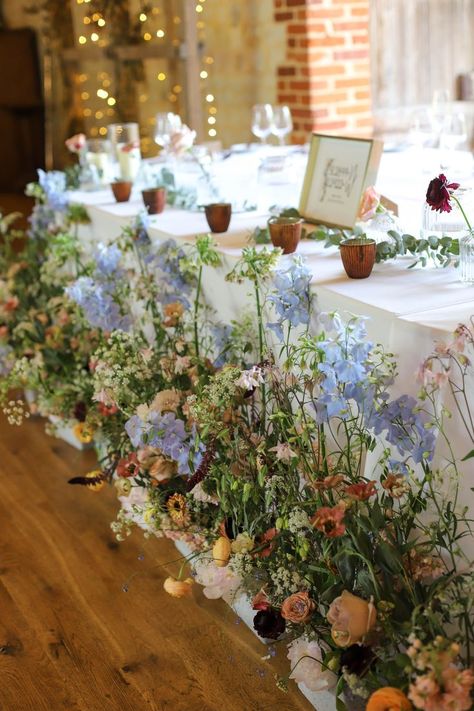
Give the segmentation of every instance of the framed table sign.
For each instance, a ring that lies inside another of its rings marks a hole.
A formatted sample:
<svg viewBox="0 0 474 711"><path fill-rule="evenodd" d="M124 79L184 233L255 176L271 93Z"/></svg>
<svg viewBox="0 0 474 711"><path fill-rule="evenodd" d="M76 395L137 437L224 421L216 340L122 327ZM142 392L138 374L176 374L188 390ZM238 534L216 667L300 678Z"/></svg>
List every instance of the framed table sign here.
<svg viewBox="0 0 474 711"><path fill-rule="evenodd" d="M383 143L375 140L342 137L317 134L313 134L299 206L299 212L307 221L345 228L352 228L356 221L362 195L367 186L374 185L383 148Z"/></svg>

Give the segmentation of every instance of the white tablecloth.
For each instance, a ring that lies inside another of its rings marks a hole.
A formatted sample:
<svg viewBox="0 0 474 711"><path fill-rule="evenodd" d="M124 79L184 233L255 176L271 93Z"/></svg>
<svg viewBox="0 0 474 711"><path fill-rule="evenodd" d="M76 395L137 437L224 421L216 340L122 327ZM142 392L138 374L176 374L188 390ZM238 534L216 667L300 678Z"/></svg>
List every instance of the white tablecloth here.
<svg viewBox="0 0 474 711"><path fill-rule="evenodd" d="M400 374L399 390L415 395L419 387L413 376L420 362L431 350L435 339L447 339L458 323L468 321L474 313L474 286L461 283L455 268L439 269L434 268L407 270L412 258L408 257L375 266L371 278L364 280L351 280L345 274L336 248L325 249L322 244L304 241L299 246L299 253L304 255L313 273L313 285L320 309L344 311L369 317L368 328L370 337L397 355ZM234 265L254 228L266 224L267 212L261 211L233 214L229 232L215 236L222 258L222 268L206 270L204 277L204 295L223 321L240 318L247 299L247 286L225 283L224 276ZM415 161L416 155L411 151L404 153L388 153L383 155L377 186L381 192L399 205L402 227L413 234L419 234L424 197L429 179L436 173L426 175ZM81 229L81 237L93 243L112 241L120 232L143 208L140 193L135 193L129 203L116 204L109 189L94 193L72 192L70 198L87 206L92 225ZM167 207L162 214L151 218L150 237L157 241L170 238L185 242L193 242L197 234L209 231L204 216L201 212L187 212ZM218 166L220 184L242 196L245 190L256 190L257 181L258 155L254 153L222 161ZM305 156L295 153L292 178L284 193L287 205L297 206L305 165ZM450 426L457 451L463 454L467 446L461 424L454 418ZM472 156L464 154L460 163L463 184L472 184ZM474 464L466 463L466 470L474 470ZM188 183L194 179L186 175ZM278 186L280 199L282 186Z"/></svg>

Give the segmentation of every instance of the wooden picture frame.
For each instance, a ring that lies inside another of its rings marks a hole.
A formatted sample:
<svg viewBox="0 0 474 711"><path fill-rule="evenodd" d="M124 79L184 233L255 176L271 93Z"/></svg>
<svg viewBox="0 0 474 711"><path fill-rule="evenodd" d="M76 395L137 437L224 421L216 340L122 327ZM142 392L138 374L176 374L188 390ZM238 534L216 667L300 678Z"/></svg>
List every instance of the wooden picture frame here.
<svg viewBox="0 0 474 711"><path fill-rule="evenodd" d="M383 146L382 142L371 139L353 138L313 133L304 181L300 198L299 211L305 221L343 228L353 228L357 219L361 198L366 188L375 184Z"/></svg>

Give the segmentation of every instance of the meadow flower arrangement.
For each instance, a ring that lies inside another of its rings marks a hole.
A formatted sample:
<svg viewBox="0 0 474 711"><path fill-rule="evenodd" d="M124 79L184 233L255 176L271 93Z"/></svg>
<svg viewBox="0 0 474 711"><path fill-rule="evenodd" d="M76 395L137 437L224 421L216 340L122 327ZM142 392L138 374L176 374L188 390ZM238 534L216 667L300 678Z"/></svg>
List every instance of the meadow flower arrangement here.
<svg viewBox="0 0 474 711"><path fill-rule="evenodd" d="M284 690L291 678L316 693L332 690L338 711L363 707L371 711L467 711L472 707L473 671L473 571L466 544L471 534L471 520L459 494L474 455L474 431L470 388L474 339L473 325L459 326L449 343L439 343L419 368L419 397L391 395L397 378L395 357L368 339L363 319L316 311L311 291L311 274L299 256L280 259L280 251L248 247L226 279L248 286L252 307L239 323L222 324L205 302L203 291L207 270L221 266L212 238L204 234L186 250L169 241L155 246L148 237L146 219L133 223L113 245L98 245L93 254L83 255L74 238L74 218L55 196L56 179L44 175L43 186L33 188L39 207L23 255L7 249L0 264L0 369L4 396L13 385L36 386L42 410L75 417L83 437L98 440L99 468L74 480L96 492L109 480L116 489L121 507L112 527L121 541L138 525L147 536L167 537L187 544L192 571L165 579L164 590L177 599L190 596L196 582L210 599L246 597L253 610L255 632L288 648L289 673L277 683ZM469 444L464 452L455 452L444 430L448 412L439 405L440 390L447 388ZM5 406L13 422L19 418L16 401ZM436 447L448 454L435 459Z"/></svg>

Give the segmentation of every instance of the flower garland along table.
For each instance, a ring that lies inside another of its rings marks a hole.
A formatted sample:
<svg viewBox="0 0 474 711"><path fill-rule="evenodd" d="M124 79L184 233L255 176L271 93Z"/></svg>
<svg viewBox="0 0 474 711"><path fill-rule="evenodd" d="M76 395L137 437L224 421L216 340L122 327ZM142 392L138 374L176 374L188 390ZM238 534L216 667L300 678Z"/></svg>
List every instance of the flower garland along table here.
<svg viewBox="0 0 474 711"><path fill-rule="evenodd" d="M189 545L193 577L211 598L245 594L255 612L253 624L260 637L287 643L291 678L314 692L316 707L355 709L354 694L368 710L426 708L466 711L472 706L473 585L471 564L463 549L472 516L461 507L463 479L472 464L471 365L474 335L468 325L459 328L423 362L420 398L397 394L413 381L399 382L393 357L368 339L363 321L316 309L310 287L314 273L300 258L281 259L277 250L247 248L227 255L204 234L184 249L168 241L154 243L142 225L132 224L113 244L84 249L77 236L86 216L80 208L68 207L47 176L43 176L29 238L21 255L10 249L11 231L6 220L1 225L6 247L1 256L1 385L5 396L13 385L36 389L40 411L73 419L81 437L103 442L98 469L72 481L98 492L110 479L117 488L121 507L113 527L120 540L137 524L149 535L166 536ZM229 258L225 284L236 298L251 293L232 324L209 307L208 283L221 278ZM439 402L444 389L451 397L464 433L455 449ZM165 590L176 597L191 594L193 583L183 570L165 581ZM4 407L13 425L21 421L22 405L7 399ZM439 472L434 459L436 445L448 450ZM431 327L427 308L422 317Z"/></svg>

